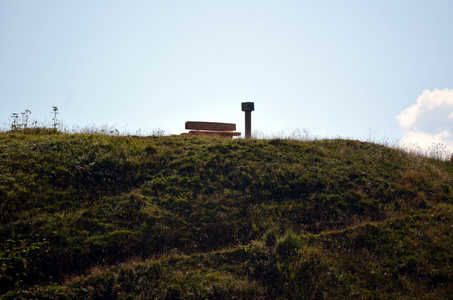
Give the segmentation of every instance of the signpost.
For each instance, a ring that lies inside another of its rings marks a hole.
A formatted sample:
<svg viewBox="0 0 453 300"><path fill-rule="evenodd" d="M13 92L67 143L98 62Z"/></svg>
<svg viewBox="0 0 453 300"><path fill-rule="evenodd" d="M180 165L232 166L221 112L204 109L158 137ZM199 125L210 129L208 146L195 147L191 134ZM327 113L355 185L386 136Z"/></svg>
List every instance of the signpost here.
<svg viewBox="0 0 453 300"><path fill-rule="evenodd" d="M251 112L254 111L254 102L243 102L242 105L242 111L246 112L245 113L245 137L246 139L250 139L251 137Z"/></svg>

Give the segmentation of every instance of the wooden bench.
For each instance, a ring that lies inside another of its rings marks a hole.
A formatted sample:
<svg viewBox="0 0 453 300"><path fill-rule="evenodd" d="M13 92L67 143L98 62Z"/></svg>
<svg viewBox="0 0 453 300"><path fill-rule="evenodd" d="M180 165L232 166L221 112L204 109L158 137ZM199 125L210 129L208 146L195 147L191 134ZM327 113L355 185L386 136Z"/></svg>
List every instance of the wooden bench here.
<svg viewBox="0 0 453 300"><path fill-rule="evenodd" d="M242 134L239 132L235 132L236 128L236 124L232 123L207 122L193 121L187 121L185 124L185 130L192 130L188 133L184 133L190 135L208 135L220 137L232 138L235 136L239 136Z"/></svg>

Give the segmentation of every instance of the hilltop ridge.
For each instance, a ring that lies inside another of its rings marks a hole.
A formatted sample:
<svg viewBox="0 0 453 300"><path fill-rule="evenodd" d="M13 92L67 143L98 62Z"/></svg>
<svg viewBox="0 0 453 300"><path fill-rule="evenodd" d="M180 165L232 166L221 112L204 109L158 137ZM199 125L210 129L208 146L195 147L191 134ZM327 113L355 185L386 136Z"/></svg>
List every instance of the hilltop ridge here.
<svg viewBox="0 0 453 300"><path fill-rule="evenodd" d="M0 133L0 264L0 297L7 299L19 298L162 299L259 299L375 297L379 298L412 297L446 299L453 291L453 163L411 154L378 144L343 139L304 141L282 139L260 140L226 139L181 136L125 137L94 134L38 134Z"/></svg>

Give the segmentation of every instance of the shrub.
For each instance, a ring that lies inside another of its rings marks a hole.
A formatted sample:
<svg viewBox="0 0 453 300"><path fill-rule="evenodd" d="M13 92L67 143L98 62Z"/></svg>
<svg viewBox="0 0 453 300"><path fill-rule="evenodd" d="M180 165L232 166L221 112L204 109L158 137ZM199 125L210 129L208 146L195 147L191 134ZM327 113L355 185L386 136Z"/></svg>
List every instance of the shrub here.
<svg viewBox="0 0 453 300"><path fill-rule="evenodd" d="M303 241L299 236L295 234L291 231L288 231L285 236L277 241L276 248L276 254L282 259L289 259L295 255L303 246Z"/></svg>

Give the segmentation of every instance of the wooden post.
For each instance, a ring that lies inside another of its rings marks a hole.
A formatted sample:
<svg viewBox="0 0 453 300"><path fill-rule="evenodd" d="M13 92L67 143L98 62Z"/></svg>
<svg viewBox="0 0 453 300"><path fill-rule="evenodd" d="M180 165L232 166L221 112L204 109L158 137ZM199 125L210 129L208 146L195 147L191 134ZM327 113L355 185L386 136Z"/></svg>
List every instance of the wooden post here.
<svg viewBox="0 0 453 300"><path fill-rule="evenodd" d="M242 111L246 112L245 113L245 137L246 139L250 139L251 137L251 112L254 111L254 103L252 102L243 102L242 105Z"/></svg>

